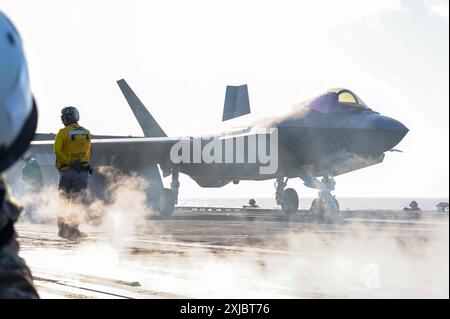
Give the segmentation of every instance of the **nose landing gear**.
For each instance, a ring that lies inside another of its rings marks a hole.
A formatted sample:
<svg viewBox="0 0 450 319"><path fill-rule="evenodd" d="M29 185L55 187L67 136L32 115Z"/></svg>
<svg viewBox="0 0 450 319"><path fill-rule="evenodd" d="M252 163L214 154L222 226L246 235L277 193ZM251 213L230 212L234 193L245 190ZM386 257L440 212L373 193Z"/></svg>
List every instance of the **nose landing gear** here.
<svg viewBox="0 0 450 319"><path fill-rule="evenodd" d="M340 222L342 217L340 213L339 204L334 195L331 194L331 191L334 190L335 184L333 177L329 176L324 176L320 182L320 190L318 194L318 198L314 199L311 206L310 210L311 214L315 217L318 222L333 223Z"/></svg>
<svg viewBox="0 0 450 319"><path fill-rule="evenodd" d="M275 182L276 194L276 201L278 205L281 205L283 212L288 215L294 214L298 210L299 201L297 192L292 188L284 189L287 185L288 178L284 179L283 177L278 177Z"/></svg>

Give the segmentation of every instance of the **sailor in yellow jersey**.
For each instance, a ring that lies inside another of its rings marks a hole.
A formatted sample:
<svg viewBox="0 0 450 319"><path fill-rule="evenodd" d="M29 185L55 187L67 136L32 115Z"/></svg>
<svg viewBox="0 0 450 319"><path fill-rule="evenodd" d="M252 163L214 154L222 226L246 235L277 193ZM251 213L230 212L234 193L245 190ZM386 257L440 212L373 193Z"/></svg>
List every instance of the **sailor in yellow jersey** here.
<svg viewBox="0 0 450 319"><path fill-rule="evenodd" d="M61 114L61 119L65 127L60 130L56 137L54 144L54 151L56 158L56 167L60 173L59 182L59 190L70 202L77 201L81 204L86 195L89 175L92 174L92 169L89 163L91 154L91 137L90 132L78 124L79 118L79 111L74 107L70 106L62 109ZM80 214L74 213L67 215L60 214L57 221L59 230L58 234L60 237L75 241L87 235L79 231Z"/></svg>

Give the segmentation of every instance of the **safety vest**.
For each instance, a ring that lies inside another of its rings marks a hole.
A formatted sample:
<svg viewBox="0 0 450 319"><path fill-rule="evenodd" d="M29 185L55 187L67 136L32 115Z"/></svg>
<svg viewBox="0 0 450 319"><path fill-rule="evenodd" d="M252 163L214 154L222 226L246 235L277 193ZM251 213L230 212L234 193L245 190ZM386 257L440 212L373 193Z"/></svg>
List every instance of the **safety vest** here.
<svg viewBox="0 0 450 319"><path fill-rule="evenodd" d="M58 170L65 170L69 168L70 163L78 161L85 166L89 164L91 152L91 136L89 131L75 123L68 125L59 131L56 137L54 145L54 150L56 158L56 166Z"/></svg>
<svg viewBox="0 0 450 319"><path fill-rule="evenodd" d="M30 158L32 159L27 160L25 164L22 169L22 177L26 182L31 184L33 186L38 186L38 187L43 185L43 178L39 163L38 162L35 158Z"/></svg>

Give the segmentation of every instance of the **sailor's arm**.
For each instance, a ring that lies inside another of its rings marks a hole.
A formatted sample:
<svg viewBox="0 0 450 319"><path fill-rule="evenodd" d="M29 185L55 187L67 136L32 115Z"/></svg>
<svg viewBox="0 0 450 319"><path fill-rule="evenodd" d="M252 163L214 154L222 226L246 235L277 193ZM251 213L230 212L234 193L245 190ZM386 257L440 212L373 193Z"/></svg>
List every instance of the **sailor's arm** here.
<svg viewBox="0 0 450 319"><path fill-rule="evenodd" d="M88 159L89 162L91 157L92 151L92 146L91 141L89 144L87 157ZM89 133L89 141L93 140L92 139L92 137L89 131L88 135Z"/></svg>
<svg viewBox="0 0 450 319"><path fill-rule="evenodd" d="M57 159L61 164L69 164L70 160L69 156L68 156L62 151L66 133L62 130L60 130L55 139L54 146L54 152Z"/></svg>

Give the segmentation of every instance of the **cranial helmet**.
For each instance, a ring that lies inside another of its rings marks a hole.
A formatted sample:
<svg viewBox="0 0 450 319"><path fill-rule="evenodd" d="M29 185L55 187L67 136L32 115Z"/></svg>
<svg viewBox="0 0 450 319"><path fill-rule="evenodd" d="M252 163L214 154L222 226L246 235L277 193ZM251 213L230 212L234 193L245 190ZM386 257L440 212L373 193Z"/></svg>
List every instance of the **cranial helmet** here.
<svg viewBox="0 0 450 319"><path fill-rule="evenodd" d="M37 124L37 109L30 88L28 71L20 37L17 31L8 18L0 11L0 173L8 168L25 152L34 136Z"/></svg>
<svg viewBox="0 0 450 319"><path fill-rule="evenodd" d="M28 151L28 150L24 152L22 156L22 160L24 161L28 161L28 160L32 159L33 155L30 151Z"/></svg>
<svg viewBox="0 0 450 319"><path fill-rule="evenodd" d="M68 106L70 107L64 107L61 111L61 119L64 125L68 125L73 123L77 123L79 120L79 114L78 110L74 107L72 106Z"/></svg>

